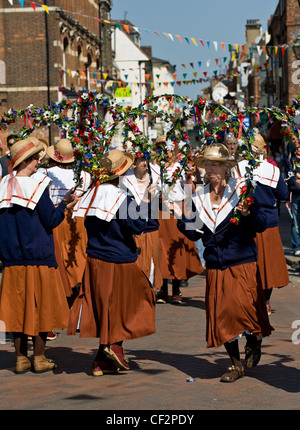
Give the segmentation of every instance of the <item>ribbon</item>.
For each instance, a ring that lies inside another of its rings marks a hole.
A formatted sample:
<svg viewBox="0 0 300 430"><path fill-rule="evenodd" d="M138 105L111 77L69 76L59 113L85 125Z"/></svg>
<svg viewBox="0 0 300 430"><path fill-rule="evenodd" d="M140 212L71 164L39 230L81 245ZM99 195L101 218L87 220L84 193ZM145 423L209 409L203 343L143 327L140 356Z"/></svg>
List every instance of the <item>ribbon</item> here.
<svg viewBox="0 0 300 430"><path fill-rule="evenodd" d="M24 196L20 185L16 177L13 172L13 162L9 160L7 160L8 167L9 177L7 188L7 200L10 201L12 197L13 193L14 188L15 189L17 196L21 198L24 198Z"/></svg>
<svg viewBox="0 0 300 430"><path fill-rule="evenodd" d="M241 137L242 131L242 127L244 118L245 117L241 114L238 115L240 122L239 126L238 139L242 138Z"/></svg>

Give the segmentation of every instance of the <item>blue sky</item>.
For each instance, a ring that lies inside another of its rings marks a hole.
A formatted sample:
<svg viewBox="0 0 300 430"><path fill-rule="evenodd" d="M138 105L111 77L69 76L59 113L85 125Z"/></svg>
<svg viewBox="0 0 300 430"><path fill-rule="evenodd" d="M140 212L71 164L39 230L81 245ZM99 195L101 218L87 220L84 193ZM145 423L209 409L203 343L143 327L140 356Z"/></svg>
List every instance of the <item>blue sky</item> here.
<svg viewBox="0 0 300 430"><path fill-rule="evenodd" d="M131 0L113 0L113 7L111 13L111 19L127 19L140 30L142 39L141 44L145 46L152 45L152 56L163 59L176 66L177 80L205 78L203 72L208 71L207 76L213 76L213 70L224 71L224 65L228 64L230 57L227 44L235 44L242 45L245 41L245 27L248 19L261 19L263 31L267 30L268 19L274 13L279 0ZM202 87L209 84L193 84L175 85L174 90L176 94L194 99L199 95ZM225 52L222 48L221 42L225 43ZM203 40L205 47L200 44L199 39ZM192 42L191 38L195 39L197 46ZM179 35L182 42L175 36ZM196 78L192 73L197 73ZM187 73L184 79L183 73ZM185 69L181 64L185 64Z"/></svg>

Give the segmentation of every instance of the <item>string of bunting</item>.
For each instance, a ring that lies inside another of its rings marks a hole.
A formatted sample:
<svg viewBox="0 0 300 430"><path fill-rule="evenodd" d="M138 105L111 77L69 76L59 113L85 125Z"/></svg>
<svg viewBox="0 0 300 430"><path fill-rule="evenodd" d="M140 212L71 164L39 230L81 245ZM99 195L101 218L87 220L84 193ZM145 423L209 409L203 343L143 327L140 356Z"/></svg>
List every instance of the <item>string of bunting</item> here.
<svg viewBox="0 0 300 430"><path fill-rule="evenodd" d="M172 42L177 40L182 44L184 40L188 45L197 46L210 49L213 46L216 52L220 48L225 52L227 50L232 54L231 61L238 56L243 56L246 52L245 44L231 43L227 43L223 41L211 41L203 39L204 38L183 36L176 34L176 35L166 32L160 32L153 30L142 28L125 23L118 22L111 20L107 20L96 17L89 16L80 12L64 10L64 12L81 16L95 20L105 25L106 24L121 30L121 26L129 35L132 29L139 32L142 30L147 33L152 33L159 37L162 35ZM256 45L250 47L250 53L251 59L254 54L254 49L259 56L267 53L270 57L274 51L276 56L280 51L284 55L285 52L289 52L290 47L288 44L278 45L271 46L267 45L261 46ZM47 5L38 3L39 2L27 1L35 12L38 4L49 14L49 10ZM26 0L16 0L23 9ZM14 5L14 0L6 0L12 5Z"/></svg>

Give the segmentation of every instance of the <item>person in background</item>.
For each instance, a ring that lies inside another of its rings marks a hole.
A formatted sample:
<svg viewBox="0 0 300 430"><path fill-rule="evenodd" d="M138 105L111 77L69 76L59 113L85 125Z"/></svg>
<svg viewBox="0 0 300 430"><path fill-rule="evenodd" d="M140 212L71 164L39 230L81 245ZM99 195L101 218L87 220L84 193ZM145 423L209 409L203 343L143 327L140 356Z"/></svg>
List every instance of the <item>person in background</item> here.
<svg viewBox="0 0 300 430"><path fill-rule="evenodd" d="M87 237L83 218L73 218L73 210L72 205L68 205L63 222L58 226L54 230L55 251L58 264L65 290L67 298L70 308L79 290L86 262L86 251ZM50 197L55 206L59 205L68 190L76 187L73 168L75 159L73 153L73 149L70 140L66 139L60 139L56 144L47 148L48 162L49 167L39 169L39 172L47 176L51 179L50 190ZM75 192L78 196L88 189L90 182L90 174L82 171L81 175L82 183L77 187Z"/></svg>
<svg viewBox="0 0 300 430"><path fill-rule="evenodd" d="M1 168L0 175L0 180L9 173L8 167L10 159L10 151L13 144L17 141L18 137L17 135L11 134L7 136L7 148L8 150L6 154L0 158L0 164Z"/></svg>
<svg viewBox="0 0 300 430"><path fill-rule="evenodd" d="M180 212L180 206L175 209L178 219L178 228L192 240L202 237L204 246L204 256L206 263L206 289L205 298L206 320L206 333L207 347L219 347L224 345L232 364L221 378L221 382L233 382L244 376L244 367L241 361L239 347L239 339L242 335L246 335L245 362L245 368L254 368L260 360L262 338L270 335L273 329L269 322L262 288L257 282L257 250L254 239L257 232L262 232L267 226L267 216L255 201L249 206L247 202L240 201L240 190L245 184L244 180L231 177L232 168L238 163L230 155L225 145L219 144L210 144L204 151L203 156L194 162L205 168L208 183L193 196L192 218ZM235 217L235 209L240 215L239 221Z"/></svg>
<svg viewBox="0 0 300 430"><path fill-rule="evenodd" d="M44 176L41 180L37 180L32 177L37 171L40 164L40 154L43 149L41 142L33 137L29 137L14 144L11 149L11 166L14 171L2 179L0 186L0 222L1 238L0 257L4 266L0 289L0 318L4 323L7 332L13 333L14 344L16 353L16 373L20 374L29 371L33 365L33 370L38 373L53 370L56 365L45 357L45 350L47 335L52 329L62 329L68 327L69 311L55 257L53 237L53 230L63 219L66 205L72 202L75 197L72 189L67 193L59 206L55 208L49 197L48 187L49 179ZM32 336L34 348L33 364L29 359L27 346L28 336Z"/></svg>
<svg viewBox="0 0 300 430"><path fill-rule="evenodd" d="M158 229L159 229L158 212L158 199L151 202L152 208L152 218L147 221L147 229L142 234L135 236L135 241L139 252L138 256L137 263L146 275L150 281L155 290L159 289L163 282L160 269L160 247ZM133 168L129 169L123 177L120 187L132 195L138 205L140 204L149 185L153 183L158 184L160 179L151 168L151 163L148 163L144 156L135 157Z"/></svg>
<svg viewBox="0 0 300 430"><path fill-rule="evenodd" d="M94 337L99 338L99 348L92 365L92 376L100 376L110 373L116 373L120 370L129 370L130 366L123 345L124 341L138 338L155 333L155 293L148 279L136 262L137 258L137 248L133 237L147 230L147 219L151 218L149 199L154 185L148 187L149 194L145 194L140 206L120 187L120 176L124 175L128 169L132 167L134 160L134 155L115 149L104 154L100 160L99 181L95 182L92 187L82 198L76 211L76 216L84 217L88 236L87 249L87 261L80 292L71 309L68 335L75 335L80 317L80 337Z"/></svg>
<svg viewBox="0 0 300 430"><path fill-rule="evenodd" d="M226 137L223 143L227 148L229 152L230 156L237 160L239 158L238 145L238 138L233 134L235 133L229 133Z"/></svg>
<svg viewBox="0 0 300 430"><path fill-rule="evenodd" d="M204 269L201 263L195 243L184 236L177 228L177 221L174 215L173 206L175 201L182 204L187 196L184 187L186 183L186 178L183 174L182 177L177 180L175 184L171 186L163 184L163 193L159 221L159 231L161 254L161 271L163 279L163 283L156 296L157 302L164 304L169 301L168 290L168 280L170 279L172 283L172 289L171 304L179 305L183 304L180 286L182 281L186 281L192 277L203 273ZM161 173L171 179L174 173L180 166L177 159L178 153L176 149L168 151L170 161L165 166ZM159 151L161 145L166 145L166 136L162 134L156 141L157 150Z"/></svg>
<svg viewBox="0 0 300 430"><path fill-rule="evenodd" d="M294 254L296 256L300 256L300 206L299 208L300 202L300 167L296 166L295 170L295 174L291 176L286 180L288 185L289 193L289 199L286 203L287 208L291 212L292 216L291 231L291 240L293 248Z"/></svg>
<svg viewBox="0 0 300 430"><path fill-rule="evenodd" d="M267 154L267 145L262 135L255 133L252 145L252 151L255 158L260 161L259 165L253 170L253 175L256 185L254 196L259 205L264 208L268 222L266 230L257 234L255 239L258 251L258 257L257 262L259 279L263 289L266 302L267 311L270 317L272 311L270 301L273 288L280 288L289 284L289 279L287 267L279 229L279 225L278 202L289 200L289 193L288 188L282 176L278 167L266 160ZM243 177L246 173L247 160L239 163L239 169Z"/></svg>

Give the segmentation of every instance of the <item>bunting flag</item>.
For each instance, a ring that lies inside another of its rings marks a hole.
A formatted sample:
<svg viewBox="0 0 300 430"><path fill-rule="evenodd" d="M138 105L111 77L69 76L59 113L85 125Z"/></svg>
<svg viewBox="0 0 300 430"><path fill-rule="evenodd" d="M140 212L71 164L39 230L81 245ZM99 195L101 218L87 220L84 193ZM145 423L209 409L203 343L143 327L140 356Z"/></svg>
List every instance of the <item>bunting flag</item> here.
<svg viewBox="0 0 300 430"><path fill-rule="evenodd" d="M42 6L45 10L48 15L49 13L48 6L44 5L41 5L41 8Z"/></svg>
<svg viewBox="0 0 300 430"><path fill-rule="evenodd" d="M277 55L280 48L282 55L290 51L290 46L286 44L283 45L278 45L270 46L266 45L261 47L255 45L250 47L250 57L253 58L254 52L255 47L259 55L266 54L271 56L273 52ZM115 22L108 20L102 20L98 18L91 16L85 15L78 13L78 15L98 21L98 22L108 24L121 30L121 25L128 34L130 34L130 27L141 33L142 30L148 33L151 31L147 29L142 29L136 26ZM232 50L232 46L234 46L237 55L241 49L245 55L246 53L245 44L236 44L228 44L228 49L231 54ZM219 44L220 44L224 52L225 50L225 42L221 41L213 41L214 47L217 52ZM195 46L198 46L197 42L195 37L189 37L185 36L184 38L189 45L191 40ZM206 46L203 39L198 39L202 46L210 48L210 40L206 41ZM170 33L162 32L168 39L174 42L173 35ZM49 15L49 10L47 4L41 4L41 6L45 11ZM34 11L36 11L36 2L29 1L30 4ZM24 7L24 0L17 0L22 8ZM175 37L182 43L182 37L176 33ZM153 33L160 37L160 35L157 30L153 30ZM9 4L13 6L13 0L7 0Z"/></svg>

